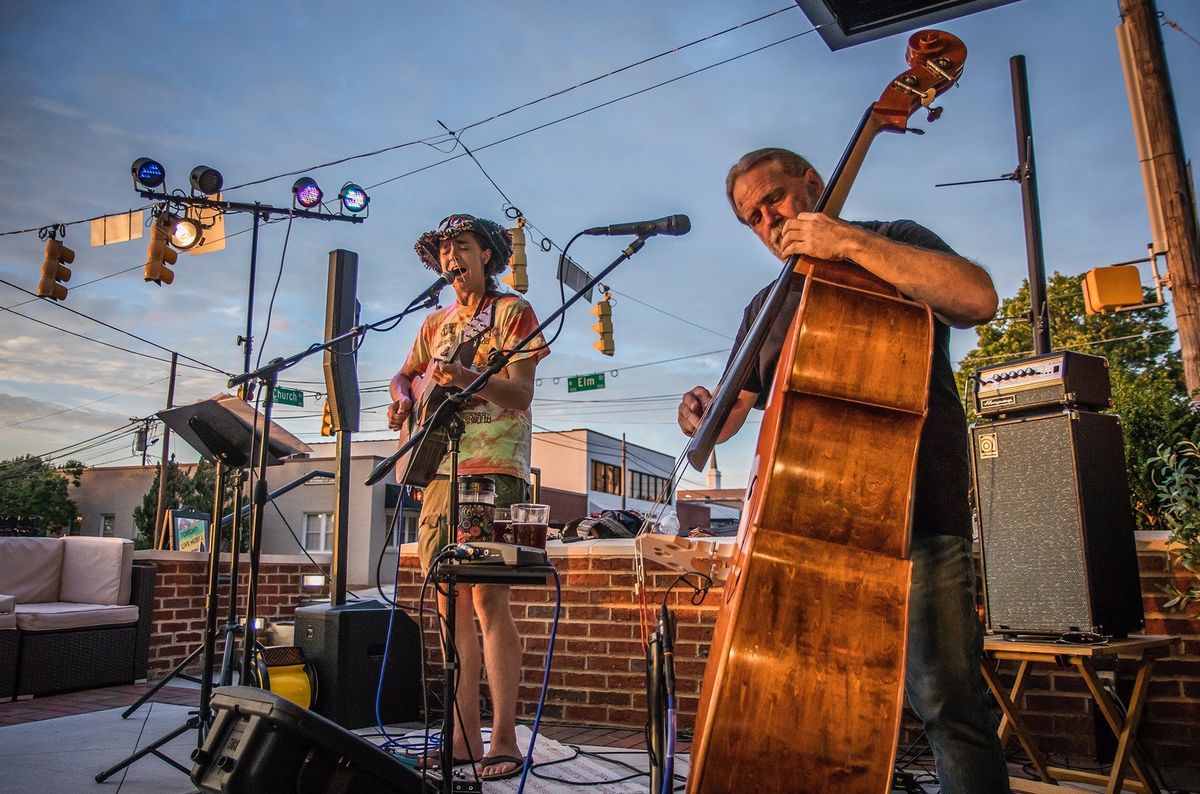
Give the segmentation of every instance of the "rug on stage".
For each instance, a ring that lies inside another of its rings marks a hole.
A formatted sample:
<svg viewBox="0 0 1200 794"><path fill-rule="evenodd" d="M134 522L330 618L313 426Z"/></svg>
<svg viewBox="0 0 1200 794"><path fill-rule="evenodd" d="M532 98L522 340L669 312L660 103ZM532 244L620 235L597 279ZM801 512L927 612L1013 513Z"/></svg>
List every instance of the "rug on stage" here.
<svg viewBox="0 0 1200 794"><path fill-rule="evenodd" d="M585 752L579 752L573 747L539 735L534 752L535 768L531 769L525 783L524 790L527 794L567 794L586 791L592 794L645 794L649 784L649 776L636 774L648 767L646 753L603 747L584 748ZM484 794L517 793L521 778L519 774L515 777L500 781L485 781ZM418 730L404 736L409 755L418 755L425 731ZM528 747L531 733L526 725L517 725L518 746ZM460 772L469 778L471 774L468 767L459 767ZM683 771L687 765L681 762L677 771ZM619 761L637 768L633 771Z"/></svg>

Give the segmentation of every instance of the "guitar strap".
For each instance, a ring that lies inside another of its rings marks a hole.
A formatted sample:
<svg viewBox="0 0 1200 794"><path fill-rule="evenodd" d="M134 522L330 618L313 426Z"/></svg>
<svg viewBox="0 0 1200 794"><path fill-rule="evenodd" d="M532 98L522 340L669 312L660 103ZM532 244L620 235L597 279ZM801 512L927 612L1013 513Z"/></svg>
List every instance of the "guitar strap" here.
<svg viewBox="0 0 1200 794"><path fill-rule="evenodd" d="M494 313L496 301L494 300L479 308L475 316L469 321L460 334L460 340L452 360L469 369L484 334L491 329L494 323Z"/></svg>

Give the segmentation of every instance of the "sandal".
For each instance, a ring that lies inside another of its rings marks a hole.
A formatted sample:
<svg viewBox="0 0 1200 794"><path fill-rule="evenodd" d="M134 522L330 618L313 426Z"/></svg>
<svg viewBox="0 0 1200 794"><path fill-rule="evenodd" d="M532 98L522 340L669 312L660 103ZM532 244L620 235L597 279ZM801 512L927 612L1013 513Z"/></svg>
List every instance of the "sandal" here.
<svg viewBox="0 0 1200 794"><path fill-rule="evenodd" d="M495 755L489 756L485 755L479 762L477 767L480 771L480 779L486 781L494 781L512 778L520 774L525 764L525 758L511 755ZM495 766L500 764L512 764L513 768L506 771L487 774L483 770L490 766Z"/></svg>

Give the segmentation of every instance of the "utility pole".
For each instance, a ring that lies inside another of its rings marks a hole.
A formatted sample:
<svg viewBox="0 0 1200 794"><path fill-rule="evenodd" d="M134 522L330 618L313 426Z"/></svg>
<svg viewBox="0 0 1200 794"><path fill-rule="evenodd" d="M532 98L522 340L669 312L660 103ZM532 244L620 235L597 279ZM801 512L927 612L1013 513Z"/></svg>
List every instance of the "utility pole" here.
<svg viewBox="0 0 1200 794"><path fill-rule="evenodd" d="M622 432L621 447L621 509L625 511L627 504L627 500L626 495L628 488L627 461L626 456L626 435Z"/></svg>
<svg viewBox="0 0 1200 794"><path fill-rule="evenodd" d="M1152 0L1119 0L1123 29L1128 38L1134 70L1141 96L1141 107L1149 150L1146 154L1152 165L1154 190L1161 208L1166 239L1166 257L1187 390L1193 403L1200 401L1200 260L1197 249L1196 206L1183 149L1181 133L1164 52L1156 5Z"/></svg>
<svg viewBox="0 0 1200 794"><path fill-rule="evenodd" d="M165 514L164 505L168 475L168 465L170 458L170 429L164 422L164 427L162 439L162 461L160 466L159 481L155 526L158 530L158 541L155 548L162 549L168 545L168 528L164 525ZM171 359L171 366L166 409L173 408L173 400L176 381L177 363L178 354L173 351ZM220 516L215 516L214 520L220 521Z"/></svg>

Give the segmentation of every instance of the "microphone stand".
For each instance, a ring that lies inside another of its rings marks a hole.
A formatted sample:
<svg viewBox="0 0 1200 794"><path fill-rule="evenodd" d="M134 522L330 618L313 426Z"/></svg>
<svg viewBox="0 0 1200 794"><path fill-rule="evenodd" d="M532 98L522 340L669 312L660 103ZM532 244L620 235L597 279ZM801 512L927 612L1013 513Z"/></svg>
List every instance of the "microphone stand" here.
<svg viewBox="0 0 1200 794"><path fill-rule="evenodd" d="M241 676L241 682L250 681L254 665L254 653L257 641L256 612L257 586L262 540L262 527L268 495L266 483L266 470L270 456L269 436L273 403L273 393L279 373L293 366L309 356L333 347L345 341L364 336L368 330L376 330L387 324L395 324L414 311L436 305L436 294L447 282L442 276L438 281L419 295L401 312L371 324L357 326L344 333L285 358L276 358L259 368L231 378L227 384L231 389L255 380L261 381L263 427L261 435L254 434L257 456L255 463L256 479L251 507L250 546L250 568L248 582Z"/></svg>

